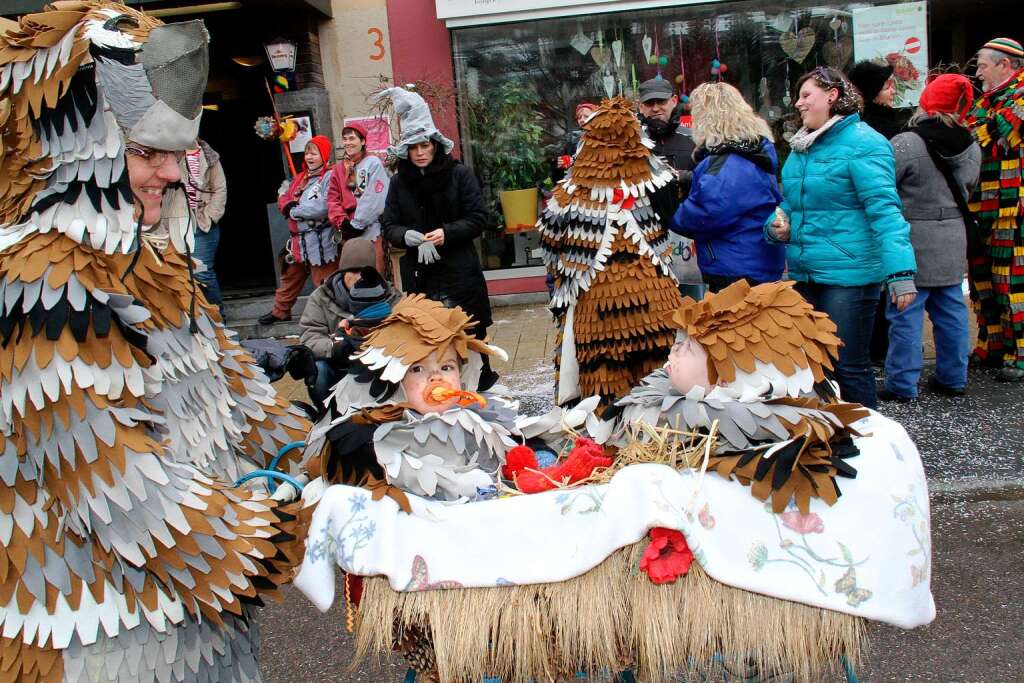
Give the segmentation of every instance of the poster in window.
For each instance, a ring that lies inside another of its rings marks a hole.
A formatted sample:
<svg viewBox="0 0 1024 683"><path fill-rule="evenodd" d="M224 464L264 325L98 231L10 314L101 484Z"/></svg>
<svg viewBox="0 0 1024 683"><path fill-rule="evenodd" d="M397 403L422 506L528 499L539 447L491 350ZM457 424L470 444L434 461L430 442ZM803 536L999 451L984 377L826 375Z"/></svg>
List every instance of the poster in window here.
<svg viewBox="0 0 1024 683"><path fill-rule="evenodd" d="M308 144L313 136L311 120L310 116L289 117L295 123L297 131L295 137L289 141L289 151L294 154L303 153L307 144Z"/></svg>
<svg viewBox="0 0 1024 683"><path fill-rule="evenodd" d="M871 60L887 63L893 67L893 76L896 94L893 107L909 107L916 106L924 86L928 68L927 24L927 1L905 3L853 10L854 57L856 61Z"/></svg>
<svg viewBox="0 0 1024 683"><path fill-rule="evenodd" d="M358 118L345 118L345 124L354 123L358 123L365 127L367 131L366 150L369 153L374 154L382 158L386 155L387 150L391 143L391 137L390 126L387 120L375 117L362 117Z"/></svg>

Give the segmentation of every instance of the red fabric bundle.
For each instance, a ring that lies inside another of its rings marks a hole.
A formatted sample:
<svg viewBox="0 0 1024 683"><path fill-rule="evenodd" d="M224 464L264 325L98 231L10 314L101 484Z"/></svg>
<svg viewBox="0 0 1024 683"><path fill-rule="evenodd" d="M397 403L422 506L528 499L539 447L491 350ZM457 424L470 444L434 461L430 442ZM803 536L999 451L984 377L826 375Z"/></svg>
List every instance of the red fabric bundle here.
<svg viewBox="0 0 1024 683"><path fill-rule="evenodd" d="M516 446L506 454L506 463L502 471L505 478L515 481L517 489L525 493L536 493L556 488L556 484L571 484L585 479L597 469L611 466L612 458L605 456L602 447L588 439L581 437L575 443L574 447L565 460L548 468L538 469L537 461L533 450L526 446Z"/></svg>

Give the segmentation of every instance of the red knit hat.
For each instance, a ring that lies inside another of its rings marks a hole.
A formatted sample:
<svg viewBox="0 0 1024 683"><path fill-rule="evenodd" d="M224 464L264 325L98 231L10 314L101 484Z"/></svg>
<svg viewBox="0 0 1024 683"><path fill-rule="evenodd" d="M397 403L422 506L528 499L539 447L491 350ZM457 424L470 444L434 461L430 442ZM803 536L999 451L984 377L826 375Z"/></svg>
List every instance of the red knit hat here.
<svg viewBox="0 0 1024 683"><path fill-rule="evenodd" d="M927 84L920 97L919 105L927 114L944 113L955 114L961 122L967 114L973 101L973 88L969 79L959 74L943 74L934 78Z"/></svg>
<svg viewBox="0 0 1024 683"><path fill-rule="evenodd" d="M343 135L346 130L351 130L357 133L365 143L368 137L368 130L362 123L354 121L345 122L343 129Z"/></svg>
<svg viewBox="0 0 1024 683"><path fill-rule="evenodd" d="M333 161L333 146L330 140L326 136L318 135L312 137L307 145L311 143L315 145L318 149L325 167L330 166Z"/></svg>
<svg viewBox="0 0 1024 683"><path fill-rule="evenodd" d="M579 118L578 117L581 109L590 109L592 113L598 109L598 105L588 102L581 102L575 109L575 117Z"/></svg>

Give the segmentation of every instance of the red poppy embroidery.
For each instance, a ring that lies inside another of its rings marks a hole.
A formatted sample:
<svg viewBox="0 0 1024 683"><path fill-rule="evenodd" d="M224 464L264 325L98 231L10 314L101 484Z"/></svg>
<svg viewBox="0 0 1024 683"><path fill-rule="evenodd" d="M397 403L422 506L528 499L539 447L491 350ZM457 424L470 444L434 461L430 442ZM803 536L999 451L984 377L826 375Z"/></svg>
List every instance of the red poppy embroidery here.
<svg viewBox="0 0 1024 683"><path fill-rule="evenodd" d="M382 181L378 179L375 183L374 188L374 192L377 193L381 193L384 189L384 185Z"/></svg>
<svg viewBox="0 0 1024 683"><path fill-rule="evenodd" d="M660 527L651 529L650 533L651 541L644 553L640 563L640 569L647 573L652 583L657 584L671 583L688 572L693 559L693 555L683 534L678 531Z"/></svg>

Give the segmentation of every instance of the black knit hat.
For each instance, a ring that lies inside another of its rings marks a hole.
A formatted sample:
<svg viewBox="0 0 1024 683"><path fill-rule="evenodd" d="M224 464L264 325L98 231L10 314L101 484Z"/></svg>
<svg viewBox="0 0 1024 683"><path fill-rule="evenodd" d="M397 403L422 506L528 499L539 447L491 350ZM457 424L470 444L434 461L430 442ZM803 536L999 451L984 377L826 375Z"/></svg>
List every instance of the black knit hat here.
<svg viewBox="0 0 1024 683"><path fill-rule="evenodd" d="M372 267L364 267L360 272L360 278L349 290L350 305L352 313L358 318L374 318L378 321L390 313L390 307L388 303L389 294L387 285L378 272Z"/></svg>
<svg viewBox="0 0 1024 683"><path fill-rule="evenodd" d="M884 64L872 61L860 61L847 74L849 79L860 92L866 104L873 101L882 90L886 82L893 75L893 67L888 64Z"/></svg>

